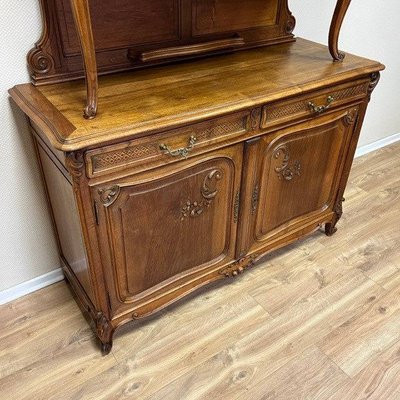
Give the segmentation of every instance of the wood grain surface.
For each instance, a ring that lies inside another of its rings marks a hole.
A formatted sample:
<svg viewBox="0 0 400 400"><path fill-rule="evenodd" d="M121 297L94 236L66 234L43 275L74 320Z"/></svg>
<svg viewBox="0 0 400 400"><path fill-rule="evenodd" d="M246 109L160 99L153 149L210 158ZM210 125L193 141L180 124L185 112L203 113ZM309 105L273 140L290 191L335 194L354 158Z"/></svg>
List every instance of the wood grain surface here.
<svg viewBox="0 0 400 400"><path fill-rule="evenodd" d="M82 117L82 109L86 96L85 84L82 80L36 87L31 84L18 85L9 91L12 97L26 114L42 129L55 148L65 151L71 151L129 137L132 138L197 122L225 114L241 111L314 90L365 77L385 68L378 62L348 54L344 63L333 63L327 47L298 37L296 42L230 54L220 57L210 57L195 61L102 77L99 80L99 110L95 119L87 120Z"/></svg>
<svg viewBox="0 0 400 400"><path fill-rule="evenodd" d="M197 293L152 317L137 322L136 329L121 328L111 354L101 357L92 334L65 284L59 283L0 307L0 391L2 399L80 399L96 399L251 400L264 399L396 400L400 398L400 262L398 222L400 218L400 144L395 144L356 160L345 195L345 213L338 226L341 233L329 238L320 232L267 256L262 264L228 285L219 283Z"/></svg>

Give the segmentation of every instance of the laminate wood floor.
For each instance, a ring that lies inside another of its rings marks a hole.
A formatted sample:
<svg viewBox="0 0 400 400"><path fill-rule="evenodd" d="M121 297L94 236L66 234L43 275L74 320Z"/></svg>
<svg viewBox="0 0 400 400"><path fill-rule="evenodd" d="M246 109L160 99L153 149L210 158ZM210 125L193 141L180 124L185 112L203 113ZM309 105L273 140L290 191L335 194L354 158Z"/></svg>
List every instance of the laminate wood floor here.
<svg viewBox="0 0 400 400"><path fill-rule="evenodd" d="M91 332L73 299L65 283L59 283L0 307L0 398L6 400L94 399L253 400L329 399L334 400L400 400L400 144L395 144L356 160L352 171L344 205L344 216L338 225L339 231L330 239L320 231L286 248L266 256L261 263L239 278L215 284L195 294L151 318L125 327L116 335L112 354L102 357Z"/></svg>

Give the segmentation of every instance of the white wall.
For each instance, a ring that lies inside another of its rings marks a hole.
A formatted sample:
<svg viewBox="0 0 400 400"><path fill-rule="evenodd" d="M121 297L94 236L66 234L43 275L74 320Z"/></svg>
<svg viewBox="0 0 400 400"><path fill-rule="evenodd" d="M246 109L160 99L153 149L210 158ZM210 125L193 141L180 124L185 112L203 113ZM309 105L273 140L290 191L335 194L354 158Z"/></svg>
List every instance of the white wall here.
<svg viewBox="0 0 400 400"><path fill-rule="evenodd" d="M11 287L58 268L58 261L56 247L44 197L44 193L30 139L23 115L8 101L7 89L18 83L27 82L29 78L25 61L26 54L40 35L40 23L39 0L0 0L0 25L2 33L0 47L0 115L1 131L0 154L0 178L2 190L0 214L0 291ZM353 0L352 4L341 35L341 49L379 60L387 65L380 84L374 93L363 131L360 144L367 144L400 131L400 114L397 110L398 98L400 91L400 47L397 41L398 35L396 19L400 13L400 2L396 0ZM326 44L328 28L335 0L290 0L290 5L297 20L296 34Z"/></svg>
<svg viewBox="0 0 400 400"><path fill-rule="evenodd" d="M28 132L25 117L17 108L11 105L7 91L12 86L29 80L26 65L26 54L40 35L40 16L38 0L0 0L0 27L1 31L0 54L0 179L1 190L0 211L0 291L45 273L59 267L55 242L45 200L43 187L41 181L30 136Z"/></svg>
<svg viewBox="0 0 400 400"><path fill-rule="evenodd" d="M369 107L360 139L359 145L362 146L396 133L400 133L400 112L398 112L398 95L400 91L400 52L398 22L398 17L400 13L400 0L353 0L350 6L341 31L340 41L340 49L368 58L378 60L387 66L386 70L381 73L381 80L374 92ZM297 20L295 34L327 45L327 39L329 26L336 0L289 0L290 7Z"/></svg>

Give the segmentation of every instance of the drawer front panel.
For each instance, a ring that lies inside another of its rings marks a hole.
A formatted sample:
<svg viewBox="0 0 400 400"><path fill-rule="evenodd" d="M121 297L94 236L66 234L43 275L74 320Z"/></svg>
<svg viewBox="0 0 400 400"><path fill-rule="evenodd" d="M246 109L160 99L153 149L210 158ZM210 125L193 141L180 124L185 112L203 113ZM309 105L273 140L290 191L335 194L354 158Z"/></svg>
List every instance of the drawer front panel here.
<svg viewBox="0 0 400 400"><path fill-rule="evenodd" d="M135 168L139 171L174 162L184 159L192 155L196 155L209 150L211 146L236 138L255 128L250 117L250 112L244 112L178 129L125 143L86 152L87 175L91 178L127 168Z"/></svg>
<svg viewBox="0 0 400 400"><path fill-rule="evenodd" d="M334 109L350 102L363 99L367 94L369 85L369 81L361 81L354 85L344 85L338 86L328 89L315 92L290 100L282 101L270 104L263 107L262 114L261 127L265 129L276 125L294 122L300 119L307 118L320 115L324 112Z"/></svg>

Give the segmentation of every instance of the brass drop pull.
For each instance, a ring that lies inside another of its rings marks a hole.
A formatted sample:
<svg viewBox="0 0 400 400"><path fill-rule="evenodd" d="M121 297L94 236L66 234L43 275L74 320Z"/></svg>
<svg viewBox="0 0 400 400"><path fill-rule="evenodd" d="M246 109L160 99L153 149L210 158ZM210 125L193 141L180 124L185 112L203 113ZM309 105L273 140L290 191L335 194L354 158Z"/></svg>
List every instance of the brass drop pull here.
<svg viewBox="0 0 400 400"><path fill-rule="evenodd" d="M317 114L320 114L326 111L331 105L334 100L334 97L332 96L328 96L326 103L326 105L316 106L313 102L309 102L308 105L310 107L311 111Z"/></svg>
<svg viewBox="0 0 400 400"><path fill-rule="evenodd" d="M186 147L174 150L170 149L166 144L160 144L159 146L160 150L165 151L167 155L168 154L174 157L180 156L186 158L194 147L198 139L194 136L190 136L189 141L189 145Z"/></svg>

